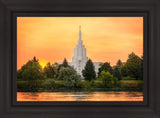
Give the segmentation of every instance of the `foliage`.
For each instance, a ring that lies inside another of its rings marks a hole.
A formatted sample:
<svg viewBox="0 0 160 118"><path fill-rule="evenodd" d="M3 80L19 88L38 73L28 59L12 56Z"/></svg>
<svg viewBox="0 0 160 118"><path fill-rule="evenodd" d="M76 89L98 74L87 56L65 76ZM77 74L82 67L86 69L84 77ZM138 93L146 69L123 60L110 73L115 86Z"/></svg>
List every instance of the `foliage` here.
<svg viewBox="0 0 160 118"><path fill-rule="evenodd" d="M138 90L142 91L143 89L143 80L122 80L120 81L121 85L121 88L127 89L131 89L130 90L132 89L134 90Z"/></svg>
<svg viewBox="0 0 160 118"><path fill-rule="evenodd" d="M26 91L24 92L29 91L37 91L41 88L43 88L43 81L42 80L39 80L35 81L17 81L17 90L20 91Z"/></svg>
<svg viewBox="0 0 160 118"><path fill-rule="evenodd" d="M112 68L110 65L110 63L106 62L99 68L98 77L102 76L101 75L102 70L103 71L107 72L107 71L112 74L113 69Z"/></svg>
<svg viewBox="0 0 160 118"><path fill-rule="evenodd" d="M83 77L86 79L84 80L90 81L96 79L96 75L95 68L91 60L89 59L86 64L84 70L82 71Z"/></svg>
<svg viewBox="0 0 160 118"><path fill-rule="evenodd" d="M120 83L121 84L117 77L113 77L112 82L112 87L120 87Z"/></svg>
<svg viewBox="0 0 160 118"><path fill-rule="evenodd" d="M140 70L140 74L139 77L142 81L143 79L143 55L141 58Z"/></svg>
<svg viewBox="0 0 160 118"><path fill-rule="evenodd" d="M116 66L121 67L122 65L122 61L119 59L116 64Z"/></svg>
<svg viewBox="0 0 160 118"><path fill-rule="evenodd" d="M131 77L138 79L142 78L140 77L142 72L141 71L141 67L142 59L133 53L132 52L129 56L129 57L125 65L127 70L128 75Z"/></svg>
<svg viewBox="0 0 160 118"><path fill-rule="evenodd" d="M121 73L123 77L124 77L128 76L127 69L125 65L122 65L120 71L121 69Z"/></svg>
<svg viewBox="0 0 160 118"><path fill-rule="evenodd" d="M80 85L80 76L78 75L77 74L75 70L73 68L69 67L62 67L60 71L58 79L59 78L60 78L64 80L64 86L68 87L69 88L74 86L77 87Z"/></svg>
<svg viewBox="0 0 160 118"><path fill-rule="evenodd" d="M58 78L59 77L60 69L63 67L71 67L67 64L69 63L67 61L65 57L64 60L62 64L58 65L57 69L57 73L56 77Z"/></svg>
<svg viewBox="0 0 160 118"><path fill-rule="evenodd" d="M62 90L66 89L64 85L64 81L55 81L52 79L47 79L45 80L35 80L37 81L36 84L37 82L36 88L33 89L31 85L30 81L17 81L17 90L20 91L27 92L31 91L48 90L59 90L63 89ZM143 89L143 80L124 80L118 81L118 79L116 78L112 78L112 83L111 85L113 89L115 88L121 90L138 90L142 91ZM79 85L78 89L79 89L84 90L82 89L95 90L104 89L104 86L103 81L91 80L93 81L80 81L80 85ZM78 88L76 87L74 85L75 89L73 90L75 90Z"/></svg>
<svg viewBox="0 0 160 118"><path fill-rule="evenodd" d="M74 80L74 87L76 88L80 87L81 78L80 75L74 74L71 76L72 80Z"/></svg>
<svg viewBox="0 0 160 118"><path fill-rule="evenodd" d="M136 78L128 77L123 77L122 80L136 80Z"/></svg>
<svg viewBox="0 0 160 118"><path fill-rule="evenodd" d="M62 65L64 67L68 67L69 66L67 61L65 57Z"/></svg>
<svg viewBox="0 0 160 118"><path fill-rule="evenodd" d="M44 74L47 78L52 78L56 77L56 73L54 67L54 65L52 65L49 63L47 63L47 64L44 68L43 70Z"/></svg>
<svg viewBox="0 0 160 118"><path fill-rule="evenodd" d="M112 80L113 76L108 72L102 71L101 74L101 78L100 78L102 81L104 86L108 88L111 88L112 86Z"/></svg>
<svg viewBox="0 0 160 118"><path fill-rule="evenodd" d="M45 85L44 83L45 89L50 90L54 89L56 85L55 86L55 81L52 79L49 79L45 80Z"/></svg>
<svg viewBox="0 0 160 118"><path fill-rule="evenodd" d="M117 80L121 80L122 78L122 76L120 70L118 66L116 66L113 71L113 78L115 78L115 77L119 79Z"/></svg>
<svg viewBox="0 0 160 118"><path fill-rule="evenodd" d="M27 80L31 81L44 79L45 78L41 71L42 71L42 69L38 61L38 58L37 60L35 56L33 59L34 60L30 60L24 65L22 67L19 71L18 69L17 76L18 80L26 80L27 82Z"/></svg>

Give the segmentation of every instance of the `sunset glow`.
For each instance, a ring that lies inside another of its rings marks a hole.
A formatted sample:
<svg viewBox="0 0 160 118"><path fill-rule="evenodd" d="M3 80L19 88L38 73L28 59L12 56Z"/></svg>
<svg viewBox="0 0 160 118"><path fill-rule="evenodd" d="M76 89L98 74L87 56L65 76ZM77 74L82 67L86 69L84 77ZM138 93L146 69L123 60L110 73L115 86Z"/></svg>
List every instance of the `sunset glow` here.
<svg viewBox="0 0 160 118"><path fill-rule="evenodd" d="M83 43L87 50L87 55L92 61L97 62L109 62L113 65L115 65L118 59L121 59L124 63L127 59L129 53L133 52L139 56L143 56L143 17L17 17L17 69L20 69L20 67L35 56L38 58L41 65L43 68L47 62L55 63L56 62L62 62L66 58L68 62L72 61L73 52L78 40L79 25L81 25L82 37Z"/></svg>

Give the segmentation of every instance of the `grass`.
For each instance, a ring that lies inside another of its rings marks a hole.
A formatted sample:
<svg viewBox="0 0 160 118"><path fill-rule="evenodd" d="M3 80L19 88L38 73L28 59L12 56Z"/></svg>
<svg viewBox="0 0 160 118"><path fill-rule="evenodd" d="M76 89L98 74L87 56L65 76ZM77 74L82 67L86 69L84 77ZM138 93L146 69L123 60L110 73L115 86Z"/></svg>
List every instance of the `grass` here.
<svg viewBox="0 0 160 118"><path fill-rule="evenodd" d="M35 89L35 91L39 90L43 90L41 91L48 90L61 90L66 89L64 85L64 81L60 80L56 80L50 85L51 87L51 89L50 88L46 89L46 86L48 86L48 84L46 84L46 81L49 80L49 79L45 79L47 80L39 80L35 83L37 84L29 85L32 84L31 82L27 81L17 81L17 90L20 91L34 91L33 89ZM135 90L142 91L143 89L143 80L121 80L120 82L120 86L115 88L112 88L112 90ZM103 86L103 82L99 80L96 80L92 81L81 81L80 83L80 87L78 88L71 88L74 90L78 89L85 90L93 90L106 89L108 89ZM52 80L54 79L50 79L51 80Z"/></svg>

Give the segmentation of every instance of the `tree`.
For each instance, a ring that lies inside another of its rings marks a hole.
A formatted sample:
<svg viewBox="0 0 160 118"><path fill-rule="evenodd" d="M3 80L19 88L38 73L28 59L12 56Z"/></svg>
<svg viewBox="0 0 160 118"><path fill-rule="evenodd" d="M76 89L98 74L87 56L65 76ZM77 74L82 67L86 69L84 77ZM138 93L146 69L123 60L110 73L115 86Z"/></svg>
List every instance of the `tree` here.
<svg viewBox="0 0 160 118"><path fill-rule="evenodd" d="M62 67L70 67L68 64L67 60L66 59L65 57L63 63L59 65L57 69L57 73L56 77L58 78L60 70Z"/></svg>
<svg viewBox="0 0 160 118"><path fill-rule="evenodd" d="M113 71L113 78L118 78L119 81L120 79L121 81L122 77L120 70L118 66L116 66Z"/></svg>
<svg viewBox="0 0 160 118"><path fill-rule="evenodd" d="M140 71L140 79L143 80L143 55L141 58Z"/></svg>
<svg viewBox="0 0 160 118"><path fill-rule="evenodd" d="M51 65L49 61L46 66L45 66L43 70L46 77L49 78L54 78L56 75L55 68L54 70L54 65Z"/></svg>
<svg viewBox="0 0 160 118"><path fill-rule="evenodd" d="M117 77L113 77L112 82L112 87L120 87L120 80L119 82Z"/></svg>
<svg viewBox="0 0 160 118"><path fill-rule="evenodd" d="M102 76L101 75L102 70L103 71L107 72L107 71L111 73L112 75L113 70L111 66L110 67L110 63L106 62L99 68L98 77Z"/></svg>
<svg viewBox="0 0 160 118"><path fill-rule="evenodd" d="M126 64L122 65L120 69L121 71L122 76L124 77L128 76L127 71L127 69L125 65Z"/></svg>
<svg viewBox="0 0 160 118"><path fill-rule="evenodd" d="M23 65L21 69L17 71L17 76L18 80L24 80L29 82L27 83L29 83L27 87L28 87L28 90L35 91L37 90L39 86L42 82L43 81L37 81L40 80L45 79L45 78L42 72L42 69L39 63L38 58L37 60L35 56L33 59L34 60L30 60L25 64Z"/></svg>
<svg viewBox="0 0 160 118"><path fill-rule="evenodd" d="M107 71L108 72L102 71L101 74L101 78L100 79L102 80L104 87L110 88L111 86L112 88L112 80L113 76Z"/></svg>
<svg viewBox="0 0 160 118"><path fill-rule="evenodd" d="M24 80L28 81L37 80L44 79L44 77L42 73L42 68L39 63L38 59L35 58L37 57L33 57L33 60L29 60L27 63L22 66L20 70L17 71L17 78L20 80Z"/></svg>
<svg viewBox="0 0 160 118"><path fill-rule="evenodd" d="M116 66L121 67L122 65L122 61L119 59L117 62Z"/></svg>
<svg viewBox="0 0 160 118"><path fill-rule="evenodd" d="M141 67L142 59L136 55L132 52L131 55L130 53L127 61L125 65L127 72L127 74L131 77L133 77L137 79L140 79L141 69Z"/></svg>
<svg viewBox="0 0 160 118"><path fill-rule="evenodd" d="M69 66L67 61L65 57L62 65L64 67L68 67Z"/></svg>
<svg viewBox="0 0 160 118"><path fill-rule="evenodd" d="M74 79L74 87L76 88L80 87L81 78L80 75L76 74L73 74L71 77L73 81Z"/></svg>
<svg viewBox="0 0 160 118"><path fill-rule="evenodd" d="M137 56L136 55L133 51L132 53L128 55L128 59L132 58L133 56Z"/></svg>
<svg viewBox="0 0 160 118"><path fill-rule="evenodd" d="M64 86L68 88L74 87L72 86L78 87L80 83L80 76L78 75L77 74L75 70L73 68L69 67L62 67L60 70L59 77L57 78L60 78L64 80Z"/></svg>
<svg viewBox="0 0 160 118"><path fill-rule="evenodd" d="M96 75L95 68L91 60L89 59L86 64L84 70L82 70L83 78L84 76L85 80L90 81L96 78Z"/></svg>

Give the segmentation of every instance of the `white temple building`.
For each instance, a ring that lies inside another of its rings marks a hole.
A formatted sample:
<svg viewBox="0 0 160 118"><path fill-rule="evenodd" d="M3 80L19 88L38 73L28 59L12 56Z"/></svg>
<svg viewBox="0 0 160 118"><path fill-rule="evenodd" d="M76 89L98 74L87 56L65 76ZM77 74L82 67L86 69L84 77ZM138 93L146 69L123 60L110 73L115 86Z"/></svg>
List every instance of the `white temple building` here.
<svg viewBox="0 0 160 118"><path fill-rule="evenodd" d="M68 62L68 64L74 68L77 72L79 74L83 77L82 73L82 69L83 70L85 66L87 61L88 61L88 58L86 54L86 49L84 45L83 46L83 41L81 35L82 37L81 29L81 25L79 28L79 38L78 43L74 49L74 54L72 58L72 62ZM98 71L98 70L100 66L99 67L100 62L93 62L95 69L97 75ZM60 65L62 62L59 62Z"/></svg>

